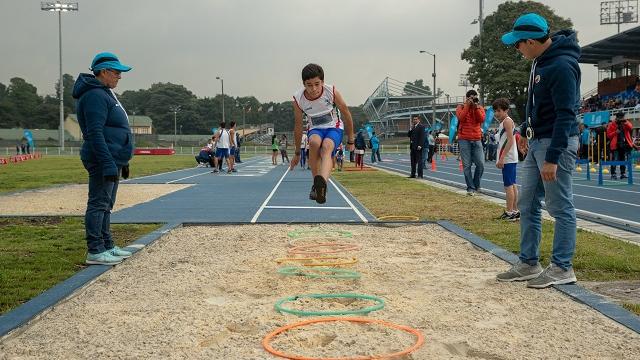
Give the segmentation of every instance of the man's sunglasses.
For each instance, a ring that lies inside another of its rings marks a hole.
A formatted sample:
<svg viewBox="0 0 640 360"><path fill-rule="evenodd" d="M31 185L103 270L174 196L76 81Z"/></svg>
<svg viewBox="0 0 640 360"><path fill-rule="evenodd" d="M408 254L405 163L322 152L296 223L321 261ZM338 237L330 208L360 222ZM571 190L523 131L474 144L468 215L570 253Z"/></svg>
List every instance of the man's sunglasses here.
<svg viewBox="0 0 640 360"><path fill-rule="evenodd" d="M527 41L523 39L522 40L518 40L514 45L515 48L518 49L519 49L521 43L523 43Z"/></svg>

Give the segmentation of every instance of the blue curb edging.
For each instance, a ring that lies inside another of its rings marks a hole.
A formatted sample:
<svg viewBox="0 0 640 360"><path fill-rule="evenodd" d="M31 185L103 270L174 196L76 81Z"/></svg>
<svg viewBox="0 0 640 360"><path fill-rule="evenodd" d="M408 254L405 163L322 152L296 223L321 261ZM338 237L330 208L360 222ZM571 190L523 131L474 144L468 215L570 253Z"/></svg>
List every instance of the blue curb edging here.
<svg viewBox="0 0 640 360"><path fill-rule="evenodd" d="M590 307L616 322L640 334L640 317L602 296L575 284L569 285L553 285L554 288L577 301L582 303ZM471 233L448 221L438 221L437 223L446 229L467 240L473 244L507 262L512 265L518 261L518 256L476 235Z"/></svg>
<svg viewBox="0 0 640 360"><path fill-rule="evenodd" d="M11 311L1 316L0 317L0 338L6 335L12 331L24 325L31 320L47 309L53 306L70 295L77 290L98 277L112 268L112 266L100 265L93 265L87 267L65 280ZM167 224L156 230L136 240L131 244L147 245L161 237L164 233L182 225L177 223ZM141 250L140 248L125 248L133 253Z"/></svg>

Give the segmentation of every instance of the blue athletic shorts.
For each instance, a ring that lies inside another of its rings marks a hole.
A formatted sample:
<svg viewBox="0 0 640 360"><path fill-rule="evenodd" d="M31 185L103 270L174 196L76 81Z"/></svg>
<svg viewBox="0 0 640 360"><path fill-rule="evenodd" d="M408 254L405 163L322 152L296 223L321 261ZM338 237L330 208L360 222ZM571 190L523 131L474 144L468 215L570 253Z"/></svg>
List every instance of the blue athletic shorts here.
<svg viewBox="0 0 640 360"><path fill-rule="evenodd" d="M332 152L332 158L336 154L337 148L342 141L343 135L343 130L338 128L325 128L321 129L313 128L308 131L308 137L310 140L313 135L319 136L323 141L326 137L332 140L334 144L334 148Z"/></svg>
<svg viewBox="0 0 640 360"><path fill-rule="evenodd" d="M507 163L509 164L504 164L502 171L503 183L504 187L508 187L516 184L516 173L517 163Z"/></svg>
<svg viewBox="0 0 640 360"><path fill-rule="evenodd" d="M229 156L229 149L227 148L217 148L216 153L216 157L221 159L230 157Z"/></svg>

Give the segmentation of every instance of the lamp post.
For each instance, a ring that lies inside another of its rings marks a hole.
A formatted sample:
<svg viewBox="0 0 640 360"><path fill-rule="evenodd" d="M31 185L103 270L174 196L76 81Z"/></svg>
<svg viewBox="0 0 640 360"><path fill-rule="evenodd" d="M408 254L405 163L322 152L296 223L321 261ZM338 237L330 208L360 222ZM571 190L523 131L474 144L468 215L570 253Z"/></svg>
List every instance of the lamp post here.
<svg viewBox="0 0 640 360"><path fill-rule="evenodd" d="M245 134L245 129L246 111L246 106L250 103L248 102L241 104L238 102L236 102L236 106L241 106L242 108L243 114L242 131L242 135L244 138Z"/></svg>
<svg viewBox="0 0 640 360"><path fill-rule="evenodd" d="M180 106L173 106L169 108L174 114L174 140L173 147L175 150L177 143L177 113L180 109Z"/></svg>
<svg viewBox="0 0 640 360"><path fill-rule="evenodd" d="M222 122L226 122L225 119L225 109L224 102L225 104L224 97L224 80L220 77L218 76L215 78L221 81L222 99Z"/></svg>
<svg viewBox="0 0 640 360"><path fill-rule="evenodd" d="M436 103L435 103L437 95L436 80L436 54L423 50L418 51L421 53L425 53L430 55L433 56L433 71L432 75L433 79L433 89L432 94L433 92L432 109L432 115L433 119L432 120L435 126L436 118Z"/></svg>
<svg viewBox="0 0 640 360"><path fill-rule="evenodd" d="M64 108L63 95L64 91L62 65L62 42L61 19L61 13L64 12L79 11L78 3L66 3L59 1L54 2L41 2L41 10L58 12L59 38L59 87L58 91L60 106L59 112L60 122L59 128L60 138L59 142L61 150L64 151Z"/></svg>
<svg viewBox="0 0 640 360"><path fill-rule="evenodd" d="M479 17L473 20L472 24L479 24L479 42L480 64L480 70L484 69L483 68L482 42L483 24L483 4L484 0L479 0ZM481 77L478 78L480 105L484 106L484 90Z"/></svg>

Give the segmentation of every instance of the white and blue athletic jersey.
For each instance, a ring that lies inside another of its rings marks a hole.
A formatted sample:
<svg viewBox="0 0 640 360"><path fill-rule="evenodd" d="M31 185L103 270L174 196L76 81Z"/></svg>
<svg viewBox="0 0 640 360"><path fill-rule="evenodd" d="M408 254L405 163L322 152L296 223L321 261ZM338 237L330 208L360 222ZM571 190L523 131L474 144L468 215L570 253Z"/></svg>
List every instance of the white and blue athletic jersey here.
<svg viewBox="0 0 640 360"><path fill-rule="evenodd" d="M296 104L307 117L310 125L310 129L320 129L333 128L344 129L344 125L339 116L335 103L335 87L324 83L320 96L315 99L308 99L305 94L305 89L303 88L297 91L294 95L294 101Z"/></svg>

